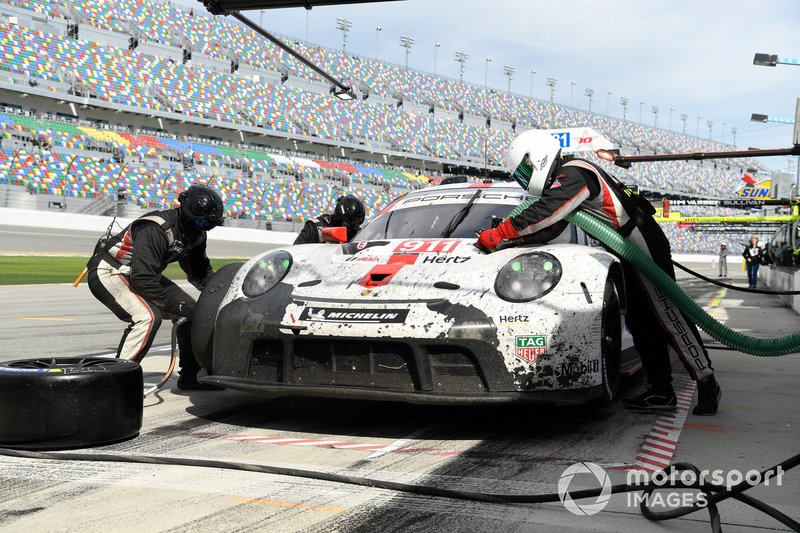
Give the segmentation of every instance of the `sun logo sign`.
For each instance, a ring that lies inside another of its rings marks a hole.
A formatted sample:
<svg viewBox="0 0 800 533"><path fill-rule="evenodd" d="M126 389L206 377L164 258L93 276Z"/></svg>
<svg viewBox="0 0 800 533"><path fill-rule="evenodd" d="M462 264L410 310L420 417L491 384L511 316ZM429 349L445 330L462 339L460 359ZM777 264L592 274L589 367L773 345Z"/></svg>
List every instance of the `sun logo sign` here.
<svg viewBox="0 0 800 533"><path fill-rule="evenodd" d="M559 479L558 486L558 492L561 502L568 511L576 515L583 516L590 516L598 513L605 508L611 496L611 482L606 472L599 466L590 462L582 462L571 465L564 471ZM601 485L601 492L595 502L578 504L571 497L569 491L569 487L573 477L580 474L590 474L594 476Z"/></svg>

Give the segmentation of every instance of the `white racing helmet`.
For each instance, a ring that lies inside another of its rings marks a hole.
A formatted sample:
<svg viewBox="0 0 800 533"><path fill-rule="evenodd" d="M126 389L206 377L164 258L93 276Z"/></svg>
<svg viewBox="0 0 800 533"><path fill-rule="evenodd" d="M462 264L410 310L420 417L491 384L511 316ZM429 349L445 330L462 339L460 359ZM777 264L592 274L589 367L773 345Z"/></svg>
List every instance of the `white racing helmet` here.
<svg viewBox="0 0 800 533"><path fill-rule="evenodd" d="M537 196L541 195L560 157L561 147L560 143L551 133L540 130L529 130L522 133L512 142L507 160L507 168L513 179L532 195Z"/></svg>

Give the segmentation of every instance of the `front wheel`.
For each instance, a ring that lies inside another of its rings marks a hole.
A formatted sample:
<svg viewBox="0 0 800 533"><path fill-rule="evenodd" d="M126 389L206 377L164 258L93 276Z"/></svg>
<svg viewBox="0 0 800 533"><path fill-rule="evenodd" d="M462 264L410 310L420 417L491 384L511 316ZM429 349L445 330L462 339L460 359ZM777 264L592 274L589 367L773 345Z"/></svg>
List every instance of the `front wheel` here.
<svg viewBox="0 0 800 533"><path fill-rule="evenodd" d="M605 286L602 315L601 330L601 345L602 383L603 392L601 398L602 403L610 403L616 397L621 377L621 356L622 332L621 309L619 292L613 280L608 278Z"/></svg>
<svg viewBox="0 0 800 533"><path fill-rule="evenodd" d="M213 335L218 309L228 291L234 277L244 263L232 263L224 266L217 271L206 286L199 297L192 322L191 333L192 346L195 357L200 367L207 370L211 369L213 354Z"/></svg>

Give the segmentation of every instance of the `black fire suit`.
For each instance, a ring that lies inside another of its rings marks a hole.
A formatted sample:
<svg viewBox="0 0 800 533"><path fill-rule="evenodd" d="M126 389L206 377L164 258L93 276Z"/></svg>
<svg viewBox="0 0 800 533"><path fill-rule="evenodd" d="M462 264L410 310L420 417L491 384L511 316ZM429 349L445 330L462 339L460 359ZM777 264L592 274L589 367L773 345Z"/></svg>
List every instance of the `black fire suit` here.
<svg viewBox="0 0 800 533"><path fill-rule="evenodd" d="M498 227L503 238L530 235L535 240L539 231L550 229L555 224L565 224L564 218L574 210L581 209L593 215L625 236L636 246L650 256L671 278L675 279L669 242L651 213L643 212L648 207L638 205L638 201L628 196L620 185L600 168L586 160L574 159L563 164L539 200L517 215L506 220ZM626 261L621 260L626 281L627 308L626 323L631 333L651 385L662 388L671 385L672 377L668 348L674 348L692 378L700 382L713 375L713 369L697 329L660 290ZM542 239L550 239L552 231Z"/></svg>
<svg viewBox="0 0 800 533"><path fill-rule="evenodd" d="M206 251L206 232L198 230L187 231L188 224L182 224L179 208L152 212L134 221L117 235L101 238L88 265L88 285L93 295L105 305L120 319L129 323L123 334L117 352L117 356L139 362L148 351L161 324L162 318L174 319L183 316L190 316L194 308L194 298L161 274L169 263L178 262L193 285L201 290L213 273ZM181 375L187 374L188 380L194 380L199 367L193 355L190 336L191 326L190 320L178 328L177 337L180 350Z"/></svg>
<svg viewBox="0 0 800 533"><path fill-rule="evenodd" d="M343 226L347 228L347 237L348 243L361 229L359 226L353 227L348 226L343 223L337 223L333 219L333 214L324 214L319 216L316 220L310 220L306 221L302 229L293 244L323 243L322 228Z"/></svg>

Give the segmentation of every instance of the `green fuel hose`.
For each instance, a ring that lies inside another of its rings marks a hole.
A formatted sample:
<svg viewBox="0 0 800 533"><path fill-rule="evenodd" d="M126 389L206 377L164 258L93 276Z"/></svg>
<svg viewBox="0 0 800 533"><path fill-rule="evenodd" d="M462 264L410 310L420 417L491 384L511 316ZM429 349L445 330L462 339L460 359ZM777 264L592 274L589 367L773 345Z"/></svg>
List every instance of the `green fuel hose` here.
<svg viewBox="0 0 800 533"><path fill-rule="evenodd" d="M712 337L727 346L747 354L762 357L776 357L800 352L800 332L776 338L761 338L751 337L731 329L717 321L700 307L660 268L642 251L610 227L588 213L577 210L566 217L566 219L606 245L620 257L626 260L634 266L646 277L662 290L681 311Z"/></svg>

